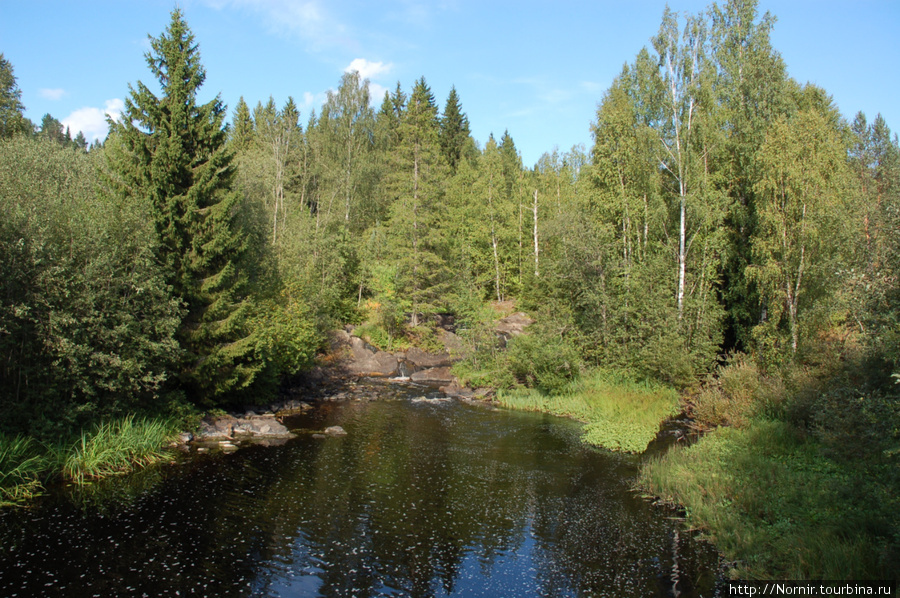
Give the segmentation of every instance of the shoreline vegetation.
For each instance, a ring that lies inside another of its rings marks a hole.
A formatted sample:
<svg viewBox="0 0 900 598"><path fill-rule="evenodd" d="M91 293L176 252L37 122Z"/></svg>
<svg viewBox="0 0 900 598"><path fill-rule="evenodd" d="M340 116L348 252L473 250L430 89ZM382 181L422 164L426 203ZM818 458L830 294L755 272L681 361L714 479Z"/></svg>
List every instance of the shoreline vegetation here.
<svg viewBox="0 0 900 598"><path fill-rule="evenodd" d="M657 435L661 423L679 412L680 403L677 391L664 385L645 382L637 382L617 372L595 371L566 386L559 393L551 395L536 389L523 388L497 391L496 400L501 406L512 409L542 412L572 418L585 423L583 438L584 442L607 449L638 454L643 452L647 446Z"/></svg>
<svg viewBox="0 0 900 598"><path fill-rule="evenodd" d="M666 420L685 408L701 436L693 444L674 444L665 451L641 462L635 489L686 511L686 523L714 543L730 565L729 574L735 579L892 579L900 564L900 526L895 515L900 511L900 500L897 495L896 432L882 422L881 431L874 413L879 398L870 396L846 420L810 426L803 420L809 407L802 402L828 400L821 375L790 380L762 375L746 355L736 355L697 391L680 393L661 385L641 383L607 372L594 372L553 396L533 389L499 390L496 399L503 407L567 416L586 423L582 441L607 449L641 454ZM856 447L863 452L848 458L843 443L859 442L861 424L883 434L879 449Z"/></svg>
<svg viewBox="0 0 900 598"><path fill-rule="evenodd" d="M45 484L58 480L77 485L85 485L108 477L127 474L156 463L171 461L175 457L169 447L183 427L174 418L156 419L128 416L96 425L72 439L52 444L45 444L28 437L0 435L0 507L21 506L41 494Z"/></svg>
<svg viewBox="0 0 900 598"><path fill-rule="evenodd" d="M0 53L0 504L25 504L54 479L81 484L169 458L163 448L179 427L209 410L237 408L294 383L331 350L328 332L350 325L389 350L438 344L438 322L451 320L462 345L452 371L463 386L496 388L500 404L584 420L586 442L640 454L665 418L683 409L703 434L697 442L642 461L641 489L685 507L689 525L705 531L734 563L734 575L767 578L895 579L900 569L900 161L900 141L881 116L847 118L823 88L795 81L769 36L776 20L753 0L728 0L693 15L665 9L658 33L617 75L598 103L591 145L547 152L531 167L524 165L510 133L476 141L454 87L442 111L424 77L373 98L369 81L348 71L304 125L294 99L247 104L242 97L231 113L219 100L197 101L206 77L197 42L179 8L148 50L150 85L137 81L105 140L89 144L47 113L39 126L26 119L12 64ZM526 333L497 335L497 313L514 307L535 320Z"/></svg>

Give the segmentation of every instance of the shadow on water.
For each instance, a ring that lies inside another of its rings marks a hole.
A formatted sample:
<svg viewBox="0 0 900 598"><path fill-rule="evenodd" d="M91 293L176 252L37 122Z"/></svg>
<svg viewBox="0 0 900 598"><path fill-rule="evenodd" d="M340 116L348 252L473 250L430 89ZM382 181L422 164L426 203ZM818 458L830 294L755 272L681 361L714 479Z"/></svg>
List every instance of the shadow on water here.
<svg viewBox="0 0 900 598"><path fill-rule="evenodd" d="M318 430L340 424L348 436L320 439L306 433L280 447L251 446L231 454L191 455L178 463L113 481L97 494L53 494L31 509L0 511L0 596L710 596L715 594L718 559L712 547L678 531L678 523L631 492L638 459L584 447L577 423L549 416L492 410L453 402L414 400L420 391L384 387L383 396L400 400L333 402L285 423L296 429Z"/></svg>

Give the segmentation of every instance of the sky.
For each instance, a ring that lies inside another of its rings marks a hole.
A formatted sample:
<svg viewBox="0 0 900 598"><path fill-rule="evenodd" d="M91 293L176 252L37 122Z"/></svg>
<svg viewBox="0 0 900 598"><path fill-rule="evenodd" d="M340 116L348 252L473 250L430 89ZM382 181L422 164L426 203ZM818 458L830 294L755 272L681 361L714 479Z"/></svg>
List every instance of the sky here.
<svg viewBox="0 0 900 598"><path fill-rule="evenodd" d="M207 78L198 98L202 103L219 95L231 112L242 95L251 107L272 96L280 107L291 95L300 108L302 124L323 104L327 90L336 88L344 71L354 68L370 80L376 109L398 82L408 94L417 79L424 76L441 108L454 85L479 145L508 131L529 168L546 152L592 144L590 128L600 101L614 79L658 31L666 0L520 1L464 0L181 0L0 0L0 51L13 66L28 118L38 124L47 112L90 140L106 136L105 114L116 116L137 80L157 89L143 55L149 50L148 35L159 36L166 28L173 8L180 7L198 43ZM799 83L813 82L826 90L849 121L860 110L871 119L880 112L894 132L900 130L900 0L759 0L759 14L769 11L778 18L770 39ZM697 14L711 3L705 0L668 0L675 12Z"/></svg>

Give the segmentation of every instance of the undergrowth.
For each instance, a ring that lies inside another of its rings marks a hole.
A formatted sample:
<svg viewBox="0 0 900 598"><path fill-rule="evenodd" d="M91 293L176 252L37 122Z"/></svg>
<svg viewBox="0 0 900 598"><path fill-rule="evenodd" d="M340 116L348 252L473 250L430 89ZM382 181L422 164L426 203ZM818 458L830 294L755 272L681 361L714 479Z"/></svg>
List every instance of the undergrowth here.
<svg viewBox="0 0 900 598"><path fill-rule="evenodd" d="M896 500L890 498L890 489L875 479L867 479L854 470L824 456L818 441L785 422L759 419L742 429L720 427L689 447L677 447L645 464L640 475L640 484L654 494L685 506L690 524L702 529L736 565L733 574L740 578L831 579L890 579L900 568L892 549Z"/></svg>

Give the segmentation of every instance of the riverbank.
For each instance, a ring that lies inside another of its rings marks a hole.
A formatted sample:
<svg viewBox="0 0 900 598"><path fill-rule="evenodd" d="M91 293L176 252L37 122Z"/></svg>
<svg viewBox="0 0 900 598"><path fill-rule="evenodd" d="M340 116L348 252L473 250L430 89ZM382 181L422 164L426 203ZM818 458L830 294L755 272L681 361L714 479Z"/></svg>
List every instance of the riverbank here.
<svg viewBox="0 0 900 598"><path fill-rule="evenodd" d="M173 419L152 419L127 417L97 425L74 438L53 444L46 444L25 436L0 436L0 506L14 506L23 504L40 494L45 484L54 479L61 479L69 483L82 484L114 475L121 475L152 464L173 459L168 447L176 438L183 424Z"/></svg>
<svg viewBox="0 0 900 598"><path fill-rule="evenodd" d="M498 390L496 397L497 402L504 407L521 410L544 412L575 419L585 423L583 440L587 443L613 450L640 454L656 436L662 422L679 412L679 396L675 390L664 385L636 381L618 372L596 370L571 383L558 394L550 395L536 389Z"/></svg>
<svg viewBox="0 0 900 598"><path fill-rule="evenodd" d="M645 457L636 483L641 492L684 509L688 526L703 532L731 563L731 576L741 579L895 579L900 567L900 529L896 517L900 503L896 490L896 472L891 473L891 451L875 457L861 445L853 449L847 442L861 441L850 420L843 420L843 442L823 440L823 427L813 428L790 419L799 417L801 397L815 396L807 379L804 393L797 388L785 389L785 381L763 377L752 364L737 359L694 397L681 397L670 388L632 382L622 375L592 372L554 397L531 389L497 392L497 400L505 407L568 416L586 423L583 441L614 450L643 453L664 420L685 408L698 418L693 425L708 430L695 444L675 444L661 454Z"/></svg>
<svg viewBox="0 0 900 598"><path fill-rule="evenodd" d="M900 567L896 536L897 496L892 496L890 485L865 467L854 467L826 457L823 444L784 421L755 419L745 428L719 427L688 447L677 446L644 464L639 479L642 489L684 507L689 525L704 531L733 564L735 577L743 579L895 579Z"/></svg>

